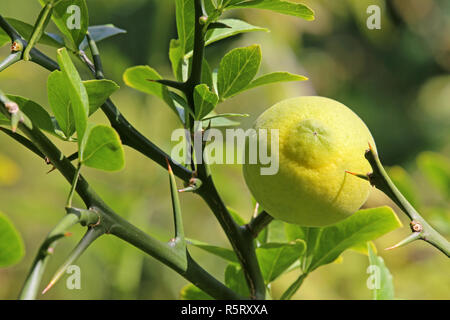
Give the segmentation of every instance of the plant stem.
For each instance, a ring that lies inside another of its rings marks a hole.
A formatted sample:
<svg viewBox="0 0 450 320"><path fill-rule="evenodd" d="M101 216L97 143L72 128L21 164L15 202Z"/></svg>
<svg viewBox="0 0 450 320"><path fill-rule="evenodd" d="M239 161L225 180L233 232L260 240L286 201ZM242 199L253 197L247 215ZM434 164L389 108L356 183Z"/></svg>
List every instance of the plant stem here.
<svg viewBox="0 0 450 320"><path fill-rule="evenodd" d="M274 219L273 217L269 215L266 211L263 211L259 214L249 222L246 226L254 238L256 238L261 231L271 223Z"/></svg>
<svg viewBox="0 0 450 320"><path fill-rule="evenodd" d="M0 63L0 72L4 70L15 63L21 60L21 52L14 52L16 53L11 53L7 58Z"/></svg>
<svg viewBox="0 0 450 320"><path fill-rule="evenodd" d="M184 181L188 181L192 176L192 172L180 164L176 162L167 154L144 136L121 114L119 110L109 98L102 106L101 108L110 122L112 127L117 131L124 145L127 145L151 159L162 167L166 169L166 158L168 159L175 175ZM41 66L50 71L59 70L59 66L56 61L53 60L35 48L33 48L30 53L33 62ZM4 18L0 14L0 26L12 38L20 38L26 46L26 42Z"/></svg>
<svg viewBox="0 0 450 320"><path fill-rule="evenodd" d="M72 226L76 224L79 220L77 216L73 214L66 214L60 221L50 232L40 247L34 260L19 296L19 300L31 300L35 299L47 264L49 259L52 254L58 240L66 235L66 231Z"/></svg>
<svg viewBox="0 0 450 320"><path fill-rule="evenodd" d="M72 207L72 202L75 189L79 178L80 172L82 165L80 161L77 166L73 181L72 182L71 188L70 190L66 204L66 208L68 208Z"/></svg>
<svg viewBox="0 0 450 320"><path fill-rule="evenodd" d="M34 45L39 41L41 36L51 17L51 13L53 8L53 3L47 3L41 11L38 17L33 30L29 41L26 47L23 52L23 58L25 61L29 61L31 57L30 56L30 52Z"/></svg>
<svg viewBox="0 0 450 320"><path fill-rule="evenodd" d="M366 152L365 156L372 168L373 172L367 175L371 184L383 192L393 201L397 204L404 213L408 216L411 221L411 227L413 232L419 232L419 239L426 241L438 249L449 257L450 257L450 243L439 233L418 213L397 188L387 174L374 150L371 148Z"/></svg>
<svg viewBox="0 0 450 320"><path fill-rule="evenodd" d="M87 207L95 209L100 215L102 226L107 233L111 233L135 246L177 271L178 273L216 299L238 299L242 298L225 286L203 269L189 256L187 263L187 269L182 270L179 257L175 254L171 247L153 238L130 223L118 215L108 207L89 185L87 181L80 175L75 189ZM19 127L22 131L40 151L43 155L44 153L52 163L61 173L69 183L73 181L76 175L76 169L54 144L43 134L37 126L33 125L28 126L24 123L20 123ZM10 116L5 105L8 101L7 97L0 91L0 112L4 113L9 119Z"/></svg>

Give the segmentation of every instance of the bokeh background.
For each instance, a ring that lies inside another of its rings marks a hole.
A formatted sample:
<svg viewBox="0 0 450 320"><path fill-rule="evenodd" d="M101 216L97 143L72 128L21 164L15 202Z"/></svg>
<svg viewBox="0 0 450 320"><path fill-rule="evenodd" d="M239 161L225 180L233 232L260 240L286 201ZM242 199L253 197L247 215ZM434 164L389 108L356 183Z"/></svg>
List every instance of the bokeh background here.
<svg viewBox="0 0 450 320"><path fill-rule="evenodd" d="M449 198L450 182L444 177L450 151L450 2L445 0L371 0L303 1L315 10L316 20L312 22L259 10L230 11L229 16L241 18L255 25L267 27L271 32L250 33L212 45L205 51L212 67L217 67L220 57L233 47L261 43L263 53L262 72L287 71L309 76L308 82L278 84L249 91L219 106L219 112L243 112L252 115L241 123L247 129L260 113L279 100L300 95L322 95L341 101L359 114L373 133L382 160L410 198L443 234L449 236ZM91 25L110 23L129 31L99 44L107 77L117 82L122 88L111 97L126 117L163 149L170 151L170 133L179 126L173 112L161 101L128 88L123 83L122 74L127 67L147 63L168 78L171 74L167 55L170 39L176 38L174 1L126 0L88 0ZM18 265L0 270L0 299L16 299L40 242L64 213L64 204L70 187L57 172L45 173L51 168L5 135L0 135L0 210L11 218L23 236L26 246L26 256ZM185 280L167 267L111 236L104 236L90 247L77 263L81 267L82 290L67 290L64 279L41 299L177 299ZM106 202L124 217L161 239L169 239L172 234L171 208L167 172L133 150L126 148L127 167L119 173L105 173L85 168L83 173ZM449 259L421 241L393 251L382 250L409 235L408 221L399 213L405 227L376 240L378 250L393 274L397 298L402 299L449 299ZM350 251L344 253L342 262L322 267L310 275L294 299L371 299L371 291L366 287L368 260L366 256ZM7 93L25 96L48 108L46 93L47 71L32 63L21 62L0 74L0 88ZM225 236L205 204L196 195L184 194L181 198L186 232L189 237L218 245L229 246ZM248 219L253 212L252 201L238 165L215 165L213 171L219 190L228 205ZM13 17L33 24L41 8L37 0L1 0L0 13L5 17ZM85 230L75 226L72 237L60 242L44 278L46 283ZM206 269L221 279L226 262L192 247L192 253ZM375 3L382 8L381 30L368 30L366 7ZM274 299L297 277L296 272L291 272L273 283ZM365 206L392 205L384 195L374 191ZM68 154L74 152L74 146L57 143ZM106 118L98 111L93 121L106 123ZM42 50L54 57L54 49L42 46ZM80 64L80 72L86 80L90 75ZM0 48L0 57L8 55L8 47ZM432 169L440 162L440 173Z"/></svg>

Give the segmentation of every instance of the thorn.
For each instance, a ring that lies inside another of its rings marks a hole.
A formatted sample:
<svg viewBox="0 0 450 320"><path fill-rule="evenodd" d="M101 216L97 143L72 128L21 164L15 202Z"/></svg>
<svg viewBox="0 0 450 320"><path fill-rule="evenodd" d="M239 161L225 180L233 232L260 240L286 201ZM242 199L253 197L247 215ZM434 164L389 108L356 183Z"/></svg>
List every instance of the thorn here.
<svg viewBox="0 0 450 320"><path fill-rule="evenodd" d="M406 238L401 241L395 245L385 249L386 250L391 250L405 245L409 243L419 239L420 237L420 232L414 232Z"/></svg>
<svg viewBox="0 0 450 320"><path fill-rule="evenodd" d="M360 174L352 172L346 170L345 172L349 174L353 175L364 180L369 181L370 181L369 178L370 177L366 174L367 175L361 174Z"/></svg>
<svg viewBox="0 0 450 320"><path fill-rule="evenodd" d="M71 232L66 232L65 234L64 232L64 237L69 237L73 235Z"/></svg>
<svg viewBox="0 0 450 320"><path fill-rule="evenodd" d="M45 174L48 174L54 171L55 169L56 171L56 167L54 166L53 165L52 169L51 169Z"/></svg>
<svg viewBox="0 0 450 320"><path fill-rule="evenodd" d="M172 174L173 172L168 159L167 157L165 158L168 169L168 172Z"/></svg>
<svg viewBox="0 0 450 320"><path fill-rule="evenodd" d="M259 209L259 204L257 201L254 209L253 216L254 217L256 217L258 213Z"/></svg>
<svg viewBox="0 0 450 320"><path fill-rule="evenodd" d="M42 292L42 296L43 295L47 292L52 288L56 281L54 281L52 280L46 287Z"/></svg>

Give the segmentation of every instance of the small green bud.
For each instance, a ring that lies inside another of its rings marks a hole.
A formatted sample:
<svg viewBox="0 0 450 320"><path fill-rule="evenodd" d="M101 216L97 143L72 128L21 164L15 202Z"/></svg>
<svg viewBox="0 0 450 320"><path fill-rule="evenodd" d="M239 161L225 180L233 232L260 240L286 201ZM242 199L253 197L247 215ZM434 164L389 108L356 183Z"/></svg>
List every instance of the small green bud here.
<svg viewBox="0 0 450 320"><path fill-rule="evenodd" d="M207 23L208 17L204 16L202 16L199 18L199 22L201 25L205 25Z"/></svg>

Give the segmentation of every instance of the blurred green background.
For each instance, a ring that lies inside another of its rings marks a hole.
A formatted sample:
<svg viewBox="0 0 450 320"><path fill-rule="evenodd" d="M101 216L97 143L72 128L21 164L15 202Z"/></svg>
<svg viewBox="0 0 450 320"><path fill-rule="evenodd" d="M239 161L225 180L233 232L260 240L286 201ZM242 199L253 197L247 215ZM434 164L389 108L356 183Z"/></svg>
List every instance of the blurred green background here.
<svg viewBox="0 0 450 320"><path fill-rule="evenodd" d="M366 1L362 0L303 1L316 12L316 20L312 22L259 10L232 11L227 15L243 19L255 25L268 27L272 32L251 33L212 45L205 51L212 67L217 67L220 57L233 47L261 43L263 53L262 72L287 71L308 76L310 81L275 85L249 91L219 106L219 112L240 112L252 114L241 125L247 129L262 111L281 99L303 95L320 95L333 98L349 106L365 121L373 134L383 163L393 167L391 174L428 219L445 235L449 236L449 198L450 182L432 168L435 163L448 167L450 148L450 2L433 0ZM149 64L166 77L171 77L170 64L167 55L170 39L176 38L174 1L126 0L88 0L91 25L111 23L129 32L99 43L106 75L122 87L111 97L121 111L139 129L166 151L170 151L170 133L179 126L173 112L159 100L126 87L122 79L123 70L134 65ZM57 172L45 173L51 168L5 135L0 135L0 210L9 216L24 236L27 255L18 265L0 270L0 299L16 299L40 242L64 213L64 204L70 187ZM63 279L42 299L177 299L185 280L167 267L111 236L105 236L91 246L76 264L81 267L82 290L67 290ZM167 172L133 150L126 148L127 167L119 173L105 173L85 168L83 172L93 186L112 208L142 228L167 241L172 235L171 207ZM397 298L402 299L448 299L450 284L448 259L426 243L418 242L393 251L383 251L409 234L408 221L400 214L405 227L376 240L378 250L393 274ZM371 293L366 287L368 260L366 256L353 252L345 252L341 263L325 266L312 273L294 299L371 299ZM0 88L7 93L25 96L47 107L46 85L47 71L32 63L20 62L0 74ZM230 246L207 206L195 195L184 193L181 197L186 232L189 237L218 245ZM249 219L253 211L251 199L238 165L217 165L212 168L219 191L228 205ZM5 17L13 17L33 24L40 10L38 0L1 0L0 13ZM60 242L44 278L46 282L83 233L83 228L74 227L72 237ZM208 271L222 279L226 262L192 247L192 254ZM381 30L368 30L366 7L377 3L382 9ZM297 277L296 272L291 272L273 283L274 299ZM392 205L384 195L374 191L366 206ZM56 142L68 154L73 152L74 146ZM105 117L97 111L94 121L107 123ZM53 49L41 45L42 50L54 57ZM86 79L91 76L81 65L81 75ZM6 57L9 48L2 47L0 57Z"/></svg>

